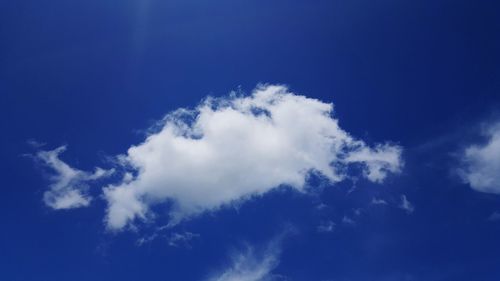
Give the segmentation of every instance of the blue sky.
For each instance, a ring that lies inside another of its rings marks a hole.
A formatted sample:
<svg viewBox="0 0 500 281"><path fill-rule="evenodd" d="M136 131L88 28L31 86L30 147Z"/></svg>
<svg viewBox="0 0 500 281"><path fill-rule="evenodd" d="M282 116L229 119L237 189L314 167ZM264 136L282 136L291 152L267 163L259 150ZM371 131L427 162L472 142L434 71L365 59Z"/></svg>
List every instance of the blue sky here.
<svg viewBox="0 0 500 281"><path fill-rule="evenodd" d="M500 271L500 89L500 5L494 1L280 1L93 1L21 1L0 2L0 172L2 176L0 202L0 280L170 280L265 281L269 280L324 281L383 281L500 280Z"/></svg>

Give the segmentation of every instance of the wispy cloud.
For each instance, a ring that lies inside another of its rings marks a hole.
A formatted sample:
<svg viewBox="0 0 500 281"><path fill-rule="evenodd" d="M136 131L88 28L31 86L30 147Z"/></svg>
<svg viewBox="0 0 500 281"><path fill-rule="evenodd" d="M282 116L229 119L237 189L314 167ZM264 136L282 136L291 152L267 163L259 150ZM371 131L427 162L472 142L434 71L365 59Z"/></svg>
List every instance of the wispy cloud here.
<svg viewBox="0 0 500 281"><path fill-rule="evenodd" d="M380 198L373 197L371 203L371 204L376 205L386 205L389 203L383 199L378 199Z"/></svg>
<svg viewBox="0 0 500 281"><path fill-rule="evenodd" d="M333 232L335 229L336 224L333 221L329 220L328 221L324 221L319 224L317 228L318 233L319 232L323 232L325 233L329 232Z"/></svg>
<svg viewBox="0 0 500 281"><path fill-rule="evenodd" d="M499 122L487 127L487 128L483 133L486 138L486 142L479 144L472 144L463 151L461 155L462 166L458 169L458 173L464 182L470 185L474 190L482 192L500 194L500 122Z"/></svg>
<svg viewBox="0 0 500 281"><path fill-rule="evenodd" d="M489 221L500 221L500 212L496 211L494 211L488 218Z"/></svg>
<svg viewBox="0 0 500 281"><path fill-rule="evenodd" d="M189 232L173 232L168 239L168 245L172 246L173 247L184 247L191 248L191 244L192 240L193 240L200 237L200 235L195 233Z"/></svg>
<svg viewBox="0 0 500 281"><path fill-rule="evenodd" d="M344 215L342 219L342 223L350 225L354 225L356 223L355 220L350 217L346 215Z"/></svg>
<svg viewBox="0 0 500 281"><path fill-rule="evenodd" d="M288 232L285 232L270 241L265 248L261 250L251 246L247 246L243 251L234 252L231 256L231 262L227 267L214 274L205 281L271 281L283 277L272 272L278 265L281 252L281 247L282 241Z"/></svg>
<svg viewBox="0 0 500 281"><path fill-rule="evenodd" d="M46 205L54 209L68 209L89 206L91 198L87 193L88 186L87 183L111 175L114 171L113 169L109 170L105 170L97 167L93 173L83 171L73 168L60 159L59 155L66 150L66 146L61 146L53 150L45 151L39 151L35 158L51 169L52 173L49 177L50 183L49 190L44 193L43 199Z"/></svg>
<svg viewBox="0 0 500 281"><path fill-rule="evenodd" d="M415 209L414 205L407 199L406 195L401 195L401 201L399 205L399 209L400 208L404 210L409 214L413 213Z"/></svg>

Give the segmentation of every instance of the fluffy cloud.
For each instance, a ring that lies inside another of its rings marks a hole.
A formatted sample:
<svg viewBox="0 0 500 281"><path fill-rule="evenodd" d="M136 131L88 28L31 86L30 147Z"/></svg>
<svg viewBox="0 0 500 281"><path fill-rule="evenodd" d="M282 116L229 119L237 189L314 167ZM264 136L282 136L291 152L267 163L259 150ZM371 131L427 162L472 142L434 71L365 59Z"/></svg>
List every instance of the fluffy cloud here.
<svg viewBox="0 0 500 281"><path fill-rule="evenodd" d="M462 154L463 167L459 169L459 174L464 182L468 183L474 190L482 192L500 194L500 122L486 129L485 135L487 139L485 143L471 145L464 150Z"/></svg>
<svg viewBox="0 0 500 281"><path fill-rule="evenodd" d="M305 188L308 174L312 172L319 174L331 183L339 182L347 176L348 167L355 166L361 169L364 177L373 182L382 182L389 173L399 172L402 166L400 146L386 144L378 144L371 148L365 142L355 139L339 127L338 120L332 117L333 105L292 93L282 86L260 86L249 96L244 97L233 95L227 98L218 99L208 98L194 109L180 109L166 116L154 133L150 134L144 142L129 148L126 154L119 157L122 164L132 170L122 182L104 187L104 194L108 204L106 222L109 229L120 229L136 219L145 219L151 214L150 207L155 204L167 202L171 203L170 215L172 224L195 215L253 196L262 194L277 186L286 185L301 191Z"/></svg>
<svg viewBox="0 0 500 281"><path fill-rule="evenodd" d="M54 209L69 209L87 206L90 204L91 198L86 192L88 187L87 183L109 175L113 173L113 170L105 170L97 167L93 173L83 171L73 168L64 162L58 156L67 149L65 145L49 151L39 151L35 157L54 172L49 178L50 182L49 190L44 193L43 199L46 205Z"/></svg>
<svg viewBox="0 0 500 281"><path fill-rule="evenodd" d="M208 279L208 281L267 281L276 280L277 276L273 275L272 272L275 269L279 262L279 246L275 243L271 243L271 245L262 253L258 255L252 247L248 247L246 251L232 255L232 263L228 268Z"/></svg>

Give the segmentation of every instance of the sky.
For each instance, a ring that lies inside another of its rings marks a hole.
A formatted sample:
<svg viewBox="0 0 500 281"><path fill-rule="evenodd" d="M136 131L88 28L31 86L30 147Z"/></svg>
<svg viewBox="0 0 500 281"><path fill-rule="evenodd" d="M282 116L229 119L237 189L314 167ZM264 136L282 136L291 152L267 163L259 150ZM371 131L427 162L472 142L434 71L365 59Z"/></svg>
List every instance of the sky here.
<svg viewBox="0 0 500 281"><path fill-rule="evenodd" d="M79 280L256 281L421 281L500 280L500 68L500 4L496 1L429 0L413 1L390 0L186 1L132 0L44 1L0 1L0 280L53 281Z"/></svg>

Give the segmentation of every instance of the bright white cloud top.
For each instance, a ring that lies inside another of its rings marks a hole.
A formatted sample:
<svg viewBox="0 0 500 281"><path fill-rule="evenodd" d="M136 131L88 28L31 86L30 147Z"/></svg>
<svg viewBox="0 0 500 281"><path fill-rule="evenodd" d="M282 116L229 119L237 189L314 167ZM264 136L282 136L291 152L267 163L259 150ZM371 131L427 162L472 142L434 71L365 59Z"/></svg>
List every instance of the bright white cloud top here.
<svg viewBox="0 0 500 281"><path fill-rule="evenodd" d="M462 155L463 167L459 170L459 174L463 180L471 186L474 190L482 192L500 194L500 123L497 123L486 130L485 134L487 139L485 143L481 144L475 144L471 145L465 149Z"/></svg>
<svg viewBox="0 0 500 281"><path fill-rule="evenodd" d="M104 198L109 202L105 221L109 229L118 230L137 220L144 220L152 216L151 206L167 202L171 204L170 221L174 224L190 217L234 203L256 195L261 195L276 187L285 185L300 191L305 189L308 176L311 172L319 174L332 184L346 179L349 166L356 165L364 177L373 182L382 182L389 173L398 173L402 166L401 147L390 144L379 144L369 147L365 142L355 139L339 127L338 120L332 117L333 105L314 99L292 93L284 86L267 85L256 88L250 96L231 95L225 98L209 98L193 109L179 109L167 115L155 131L148 136L144 142L130 147L126 154L118 156L120 164L127 172L121 181L104 187ZM89 203L83 200L81 206ZM62 188L68 191L76 189Z"/></svg>
<svg viewBox="0 0 500 281"><path fill-rule="evenodd" d="M180 109L166 116L160 129L147 137L143 143L132 147L121 158L122 162L136 170L137 175L120 183L106 187L104 192L109 205L107 213L107 226L112 229L120 229L136 218L146 219L150 205L172 200L171 221L175 223L194 215L255 195L262 194L283 184L303 191L309 171L318 172L331 182L338 182L345 178L347 165L355 163L362 165L365 177L370 181L381 182L389 172L398 172L401 167L401 147L382 143L370 149L363 141L355 139L339 127L338 121L331 116L333 108L331 104L291 93L284 86L263 86L257 88L250 97L233 96L220 99L208 99L192 110Z"/></svg>
<svg viewBox="0 0 500 281"><path fill-rule="evenodd" d="M105 170L97 167L93 173L83 171L73 168L64 162L59 157L59 155L66 150L66 146L62 146L50 151L39 151L35 157L45 165L52 169L54 173L50 177L51 183L49 187L49 190L44 193L43 199L46 205L54 209L69 209L87 206L90 204L91 198L86 192L88 188L87 182L96 180L111 175L114 171L113 169L109 170Z"/></svg>

